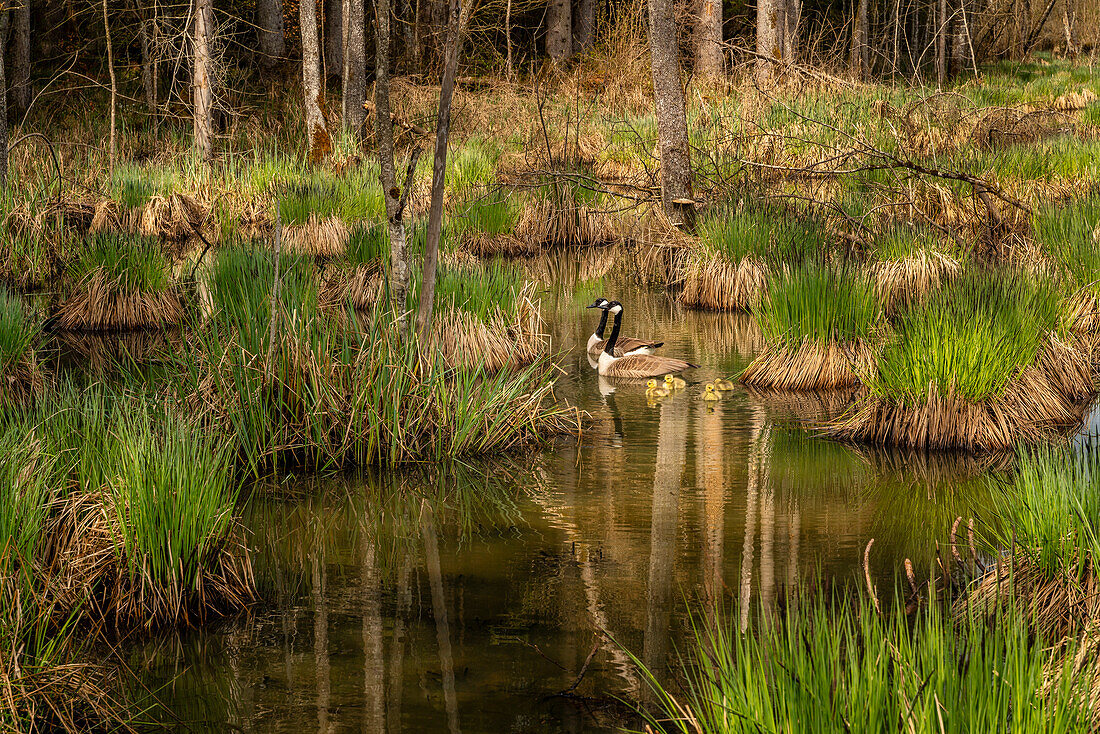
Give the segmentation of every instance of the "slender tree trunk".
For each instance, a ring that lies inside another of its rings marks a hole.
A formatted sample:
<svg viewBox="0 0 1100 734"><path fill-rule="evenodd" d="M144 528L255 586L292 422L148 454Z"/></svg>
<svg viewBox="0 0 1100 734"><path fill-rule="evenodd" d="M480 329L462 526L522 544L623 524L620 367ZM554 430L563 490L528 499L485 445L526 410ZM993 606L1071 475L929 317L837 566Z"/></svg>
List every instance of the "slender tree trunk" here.
<svg viewBox="0 0 1100 734"><path fill-rule="evenodd" d="M148 12L155 12L155 8L151 11L143 7L140 0L132 0L134 12L138 19L141 50L142 84L147 111L155 117L157 110L157 104L158 96L156 71L153 59L153 36L155 25L154 19L149 17Z"/></svg>
<svg viewBox="0 0 1100 734"><path fill-rule="evenodd" d="M343 0L324 0L324 11L323 28L325 76L341 76L343 69Z"/></svg>
<svg viewBox="0 0 1100 734"><path fill-rule="evenodd" d="M867 79L870 73L869 64L869 0L854 0L855 13L853 18L851 51L850 52L850 71L852 76L857 79Z"/></svg>
<svg viewBox="0 0 1100 734"><path fill-rule="evenodd" d="M942 88L946 82L947 72L947 59L946 55L948 22L947 15L947 0L937 0L937 8L935 16L935 42L936 54L935 63L937 86Z"/></svg>
<svg viewBox="0 0 1100 734"><path fill-rule="evenodd" d="M391 37L391 13L390 0L376 0L375 121L380 170L380 181L383 188L390 248L390 289L391 307L397 315L399 328L403 330L409 275L409 270L406 258L406 237L401 200L401 192L396 182L393 125L390 104L390 82L389 61Z"/></svg>
<svg viewBox="0 0 1100 734"><path fill-rule="evenodd" d="M513 56L511 32L512 26L511 18L512 14L512 0L506 0L505 23L504 27L506 47L506 77L509 82L513 77Z"/></svg>
<svg viewBox="0 0 1100 734"><path fill-rule="evenodd" d="M695 29L695 53L694 74L699 77L718 77L724 73L723 33L723 9L722 0L698 0L698 8Z"/></svg>
<svg viewBox="0 0 1100 734"><path fill-rule="evenodd" d="M550 0L547 12L547 27L546 50L555 66L568 60L572 52L572 29L571 6L570 0Z"/></svg>
<svg viewBox="0 0 1100 734"><path fill-rule="evenodd" d="M324 100L320 66L320 53L317 28L316 3L309 1L299 3L303 58L302 67L305 113L310 162L315 163L325 158L331 151L332 145L324 114Z"/></svg>
<svg viewBox="0 0 1100 734"><path fill-rule="evenodd" d="M958 0L952 4L956 5L952 10L951 31L950 74L961 74L965 68L966 62L966 29L962 17L962 0Z"/></svg>
<svg viewBox="0 0 1100 734"><path fill-rule="evenodd" d="M26 112L31 102L30 71L31 67L30 48L31 18L31 0L15 0L14 11L14 24L11 48L12 76L12 104L17 114Z"/></svg>
<svg viewBox="0 0 1100 734"><path fill-rule="evenodd" d="M460 52L470 6L469 2L460 5L460 0L451 0L451 10L445 50L444 65L440 94L434 155L430 205L417 320L417 333L423 344L430 337L441 233L450 119L454 88Z"/></svg>
<svg viewBox="0 0 1100 734"><path fill-rule="evenodd" d="M689 229L694 226L694 207L692 187L692 174L686 116L685 97L681 77L677 31L670 0L648 0L649 25L652 60L651 64L658 130L663 208L673 222L679 222Z"/></svg>
<svg viewBox="0 0 1100 734"><path fill-rule="evenodd" d="M7 85L5 56L6 56L9 25L9 11L6 5L0 7L0 196L6 197L8 192L8 110L6 89Z"/></svg>
<svg viewBox="0 0 1100 734"><path fill-rule="evenodd" d="M456 734L460 731L458 713L457 693L455 684L454 663L444 589L437 535L433 513L430 509L423 514L420 527L425 548L425 559L431 590L433 615L436 627L437 642L439 651L444 704L448 720L448 733Z"/></svg>
<svg viewBox="0 0 1100 734"><path fill-rule="evenodd" d="M784 31L784 45L785 59L790 63L798 63L798 39L802 8L802 0L786 0L786 9L784 15L785 24Z"/></svg>
<svg viewBox="0 0 1100 734"><path fill-rule="evenodd" d="M113 173L117 159L116 122L117 94L117 82L113 60L113 49L108 16L108 0L102 0L102 15L105 33L107 53L107 60L110 82L110 112L109 117L110 121L109 140L109 170Z"/></svg>
<svg viewBox="0 0 1100 734"><path fill-rule="evenodd" d="M577 0L576 6L573 10L573 25L572 52L576 54L585 52L592 47L595 41L597 6L597 0Z"/></svg>
<svg viewBox="0 0 1100 734"><path fill-rule="evenodd" d="M194 146L204 160L209 160L212 156L213 147L212 138L212 91L210 69L210 38L212 27L213 0L195 0L195 13L193 47L193 108Z"/></svg>
<svg viewBox="0 0 1100 734"><path fill-rule="evenodd" d="M1066 51L1067 55L1076 55L1078 52L1078 45L1076 40L1075 27L1075 11L1071 13L1071 4L1070 0L1066 0L1063 7L1062 18L1063 29L1066 45Z"/></svg>
<svg viewBox="0 0 1100 734"><path fill-rule="evenodd" d="M366 82L365 11L364 0L343 0L343 24L344 44L343 55L344 63L343 76L342 117L346 131L358 137L362 135L365 118Z"/></svg>
<svg viewBox="0 0 1100 734"><path fill-rule="evenodd" d="M775 64L771 59L783 59L782 36L782 5L785 0L757 0L756 51L758 55L756 62L756 76L758 82L763 83L773 78L776 72Z"/></svg>
<svg viewBox="0 0 1100 734"><path fill-rule="evenodd" d="M257 0L257 27L261 66L269 69L286 56L286 48L283 11L283 0Z"/></svg>

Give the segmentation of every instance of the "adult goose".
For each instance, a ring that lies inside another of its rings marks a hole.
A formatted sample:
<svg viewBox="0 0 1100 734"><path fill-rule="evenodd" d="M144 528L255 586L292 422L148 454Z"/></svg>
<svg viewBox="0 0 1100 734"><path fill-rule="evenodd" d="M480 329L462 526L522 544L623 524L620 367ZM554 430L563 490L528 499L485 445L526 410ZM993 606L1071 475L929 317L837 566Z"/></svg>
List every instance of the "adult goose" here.
<svg viewBox="0 0 1100 734"><path fill-rule="evenodd" d="M601 318L595 331L589 338L587 346L589 354L594 356L599 354L604 350L606 343L604 335L608 319L608 312L605 308L610 302L603 298L597 298L595 302L585 308L598 308L602 310ZM652 354L659 347L663 346L664 342L649 341L631 337L620 337L616 345L616 356L624 356L628 354Z"/></svg>
<svg viewBox="0 0 1100 734"><path fill-rule="evenodd" d="M618 356L615 353L620 331L623 309L622 304L617 301L612 301L601 307L615 318L612 331L598 360L598 374L609 377L634 378L644 378L657 377L672 373L678 373L698 366L683 360L668 357L637 353Z"/></svg>

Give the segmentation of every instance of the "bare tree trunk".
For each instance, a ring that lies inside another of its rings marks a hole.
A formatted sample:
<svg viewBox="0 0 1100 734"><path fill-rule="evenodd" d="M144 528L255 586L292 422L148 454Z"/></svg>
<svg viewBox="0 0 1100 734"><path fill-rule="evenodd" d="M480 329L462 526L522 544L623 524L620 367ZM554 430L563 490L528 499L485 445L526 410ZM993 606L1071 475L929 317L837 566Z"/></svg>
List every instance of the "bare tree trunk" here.
<svg viewBox="0 0 1100 734"><path fill-rule="evenodd" d="M756 50L758 56L756 62L756 73L757 81L762 83L772 79L775 74L775 64L771 59L783 59L783 53L781 28L785 27L781 22L783 14L782 9L783 0L758 0L757 5Z"/></svg>
<svg viewBox="0 0 1100 734"><path fill-rule="evenodd" d="M11 48L12 78L12 103L16 113L21 114L27 111L31 102L30 69L31 61L30 56L31 0L16 0L14 7L14 24Z"/></svg>
<svg viewBox="0 0 1100 734"><path fill-rule="evenodd" d="M699 77L718 77L724 73L723 32L723 11L722 0L698 0L698 7L695 30L695 53L694 74Z"/></svg>
<svg viewBox="0 0 1100 734"><path fill-rule="evenodd" d="M314 2L307 1L299 3L303 58L302 67L305 112L310 163L315 163L325 158L331 151L332 145L323 110L324 104L323 90L320 73L320 53L317 28L316 6Z"/></svg>
<svg viewBox="0 0 1100 734"><path fill-rule="evenodd" d="M966 63L966 48L967 44L966 31L962 16L962 1L958 0L956 7L952 9L951 33L950 74L959 74L964 70Z"/></svg>
<svg viewBox="0 0 1100 734"><path fill-rule="evenodd" d="M110 82L110 119L109 142L109 171L113 173L117 158L116 119L117 97L117 82L113 60L113 49L108 16L108 0L102 0L102 14L105 34L107 53L107 60Z"/></svg>
<svg viewBox="0 0 1100 734"><path fill-rule="evenodd" d="M325 75L329 77L341 75L343 70L343 0L324 0L324 12L323 27Z"/></svg>
<svg viewBox="0 0 1100 734"><path fill-rule="evenodd" d="M802 8L802 0L786 0L786 9L784 15L785 22L784 33L784 47L785 57L788 63L798 63L798 39Z"/></svg>
<svg viewBox="0 0 1100 734"><path fill-rule="evenodd" d="M572 52L576 54L585 52L593 46L595 40L596 24L597 0L577 0L576 6L573 10L573 25Z"/></svg>
<svg viewBox="0 0 1100 734"><path fill-rule="evenodd" d="M1075 9L1071 16L1071 0L1066 0L1063 7L1062 20L1063 28L1066 45L1066 54L1072 56L1078 54L1078 45L1076 40L1075 27L1076 14Z"/></svg>
<svg viewBox="0 0 1100 734"><path fill-rule="evenodd" d="M507 80L511 81L513 77L513 56L511 32L512 26L511 18L512 12L512 0L506 0L505 24L504 28L506 45L506 76Z"/></svg>
<svg viewBox="0 0 1100 734"><path fill-rule="evenodd" d="M570 0L549 0L547 15L547 27L546 48L548 54L555 65L563 63L572 55L572 29L571 6Z"/></svg>
<svg viewBox="0 0 1100 734"><path fill-rule="evenodd" d="M212 91L210 69L210 36L212 28L212 0L195 0L195 13L193 47L193 115L194 145L204 161L212 157Z"/></svg>
<svg viewBox="0 0 1100 734"><path fill-rule="evenodd" d="M0 5L0 196L6 196L8 192L7 180L8 176L8 110L6 90L7 86L5 58L6 54L9 25L9 11L6 5Z"/></svg>
<svg viewBox="0 0 1100 734"><path fill-rule="evenodd" d="M460 0L451 0L451 6L437 119L430 206L427 229L417 321L417 333L423 344L429 338L431 327L441 233L450 119L455 81L460 52L470 6L470 2L460 5Z"/></svg>
<svg viewBox="0 0 1100 734"><path fill-rule="evenodd" d="M142 83L145 101L148 112L152 115L156 116L158 95L157 84L157 76L153 56L153 35L156 21L148 16L148 12L155 12L155 8L151 11L143 7L139 0L132 0L132 6L139 23L139 34L141 47Z"/></svg>
<svg viewBox="0 0 1100 734"><path fill-rule="evenodd" d="M259 62L266 68L271 68L281 59L286 56L286 47L283 11L283 0L257 0L257 12L258 40L261 57Z"/></svg>
<svg viewBox="0 0 1100 734"><path fill-rule="evenodd" d="M852 41L850 53L850 72L853 77L859 79L866 79L869 75L869 5L868 0L857 0L853 3L855 10L852 29Z"/></svg>
<svg viewBox="0 0 1100 734"><path fill-rule="evenodd" d="M648 0L649 25L652 60L651 64L658 130L663 208L673 222L678 222L690 229L694 226L694 207L692 187L692 174L686 116L685 96L682 84L678 48L677 29L670 0Z"/></svg>
<svg viewBox="0 0 1100 734"><path fill-rule="evenodd" d="M389 61L391 38L391 13L390 0L376 0L375 124L380 168L380 180L383 188L390 248L390 291L391 307L397 315L399 328L403 328L409 277L409 270L406 258L406 237L400 191L396 181L394 158L395 154L392 117L390 105L390 80Z"/></svg>
<svg viewBox="0 0 1100 734"><path fill-rule="evenodd" d="M343 21L344 48L343 52L344 66L343 73L342 118L346 130L357 137L362 135L365 118L366 82L365 11L364 0L342 0L344 5L342 13Z"/></svg>
<svg viewBox="0 0 1100 734"><path fill-rule="evenodd" d="M946 56L948 23L947 14L947 0L938 0L935 16L935 44L936 50L935 65L937 86L942 88L946 82L947 70L947 60Z"/></svg>

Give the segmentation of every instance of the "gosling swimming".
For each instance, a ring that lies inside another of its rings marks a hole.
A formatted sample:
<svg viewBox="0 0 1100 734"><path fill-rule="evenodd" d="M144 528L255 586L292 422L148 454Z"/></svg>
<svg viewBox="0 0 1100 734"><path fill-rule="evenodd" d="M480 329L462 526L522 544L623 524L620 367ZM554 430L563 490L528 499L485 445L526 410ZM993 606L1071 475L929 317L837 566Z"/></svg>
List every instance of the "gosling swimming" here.
<svg viewBox="0 0 1100 734"><path fill-rule="evenodd" d="M650 399L662 398L670 396L673 391L665 385L659 384L654 378L647 381L646 397Z"/></svg>
<svg viewBox="0 0 1100 734"><path fill-rule="evenodd" d="M672 390L683 390L687 385L686 381L672 374L667 374L664 378L664 382L667 387Z"/></svg>
<svg viewBox="0 0 1100 734"><path fill-rule="evenodd" d="M721 399L719 395L716 391L715 385L712 383L707 383L702 398L705 401L710 402L717 401Z"/></svg>

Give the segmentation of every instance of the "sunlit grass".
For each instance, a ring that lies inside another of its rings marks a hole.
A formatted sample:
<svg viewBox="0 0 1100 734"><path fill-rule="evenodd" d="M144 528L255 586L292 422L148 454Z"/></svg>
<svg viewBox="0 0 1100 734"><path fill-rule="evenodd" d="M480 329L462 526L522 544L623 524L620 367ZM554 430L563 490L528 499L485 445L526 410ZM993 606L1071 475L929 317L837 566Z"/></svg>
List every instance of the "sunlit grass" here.
<svg viewBox="0 0 1100 734"><path fill-rule="evenodd" d="M170 288L170 263L159 242L154 238L108 233L91 235L82 242L75 258L68 267L68 277L76 284L94 273L102 273L108 283L112 284L119 292L134 293L159 293Z"/></svg>
<svg viewBox="0 0 1100 734"><path fill-rule="evenodd" d="M806 337L821 344L869 338L881 317L881 308L872 283L855 268L808 264L770 278L766 293L754 316L768 340L799 344Z"/></svg>
<svg viewBox="0 0 1100 734"><path fill-rule="evenodd" d="M0 379L25 360L39 331L39 326L29 318L21 298L0 286Z"/></svg>
<svg viewBox="0 0 1100 734"><path fill-rule="evenodd" d="M746 257L752 257L771 262L797 263L812 257L820 257L827 251L828 235L822 224L813 220L795 220L778 209L745 205L734 209L720 209L705 216L699 226L703 246L709 252L723 257L732 262L737 262Z"/></svg>
<svg viewBox="0 0 1100 734"><path fill-rule="evenodd" d="M1084 287L1094 292L1100 291L1100 221L1100 196L1090 196L1085 198L1074 200L1062 206L1046 205L1037 212L1035 219L1035 234L1045 252L1070 273L1078 287Z"/></svg>

